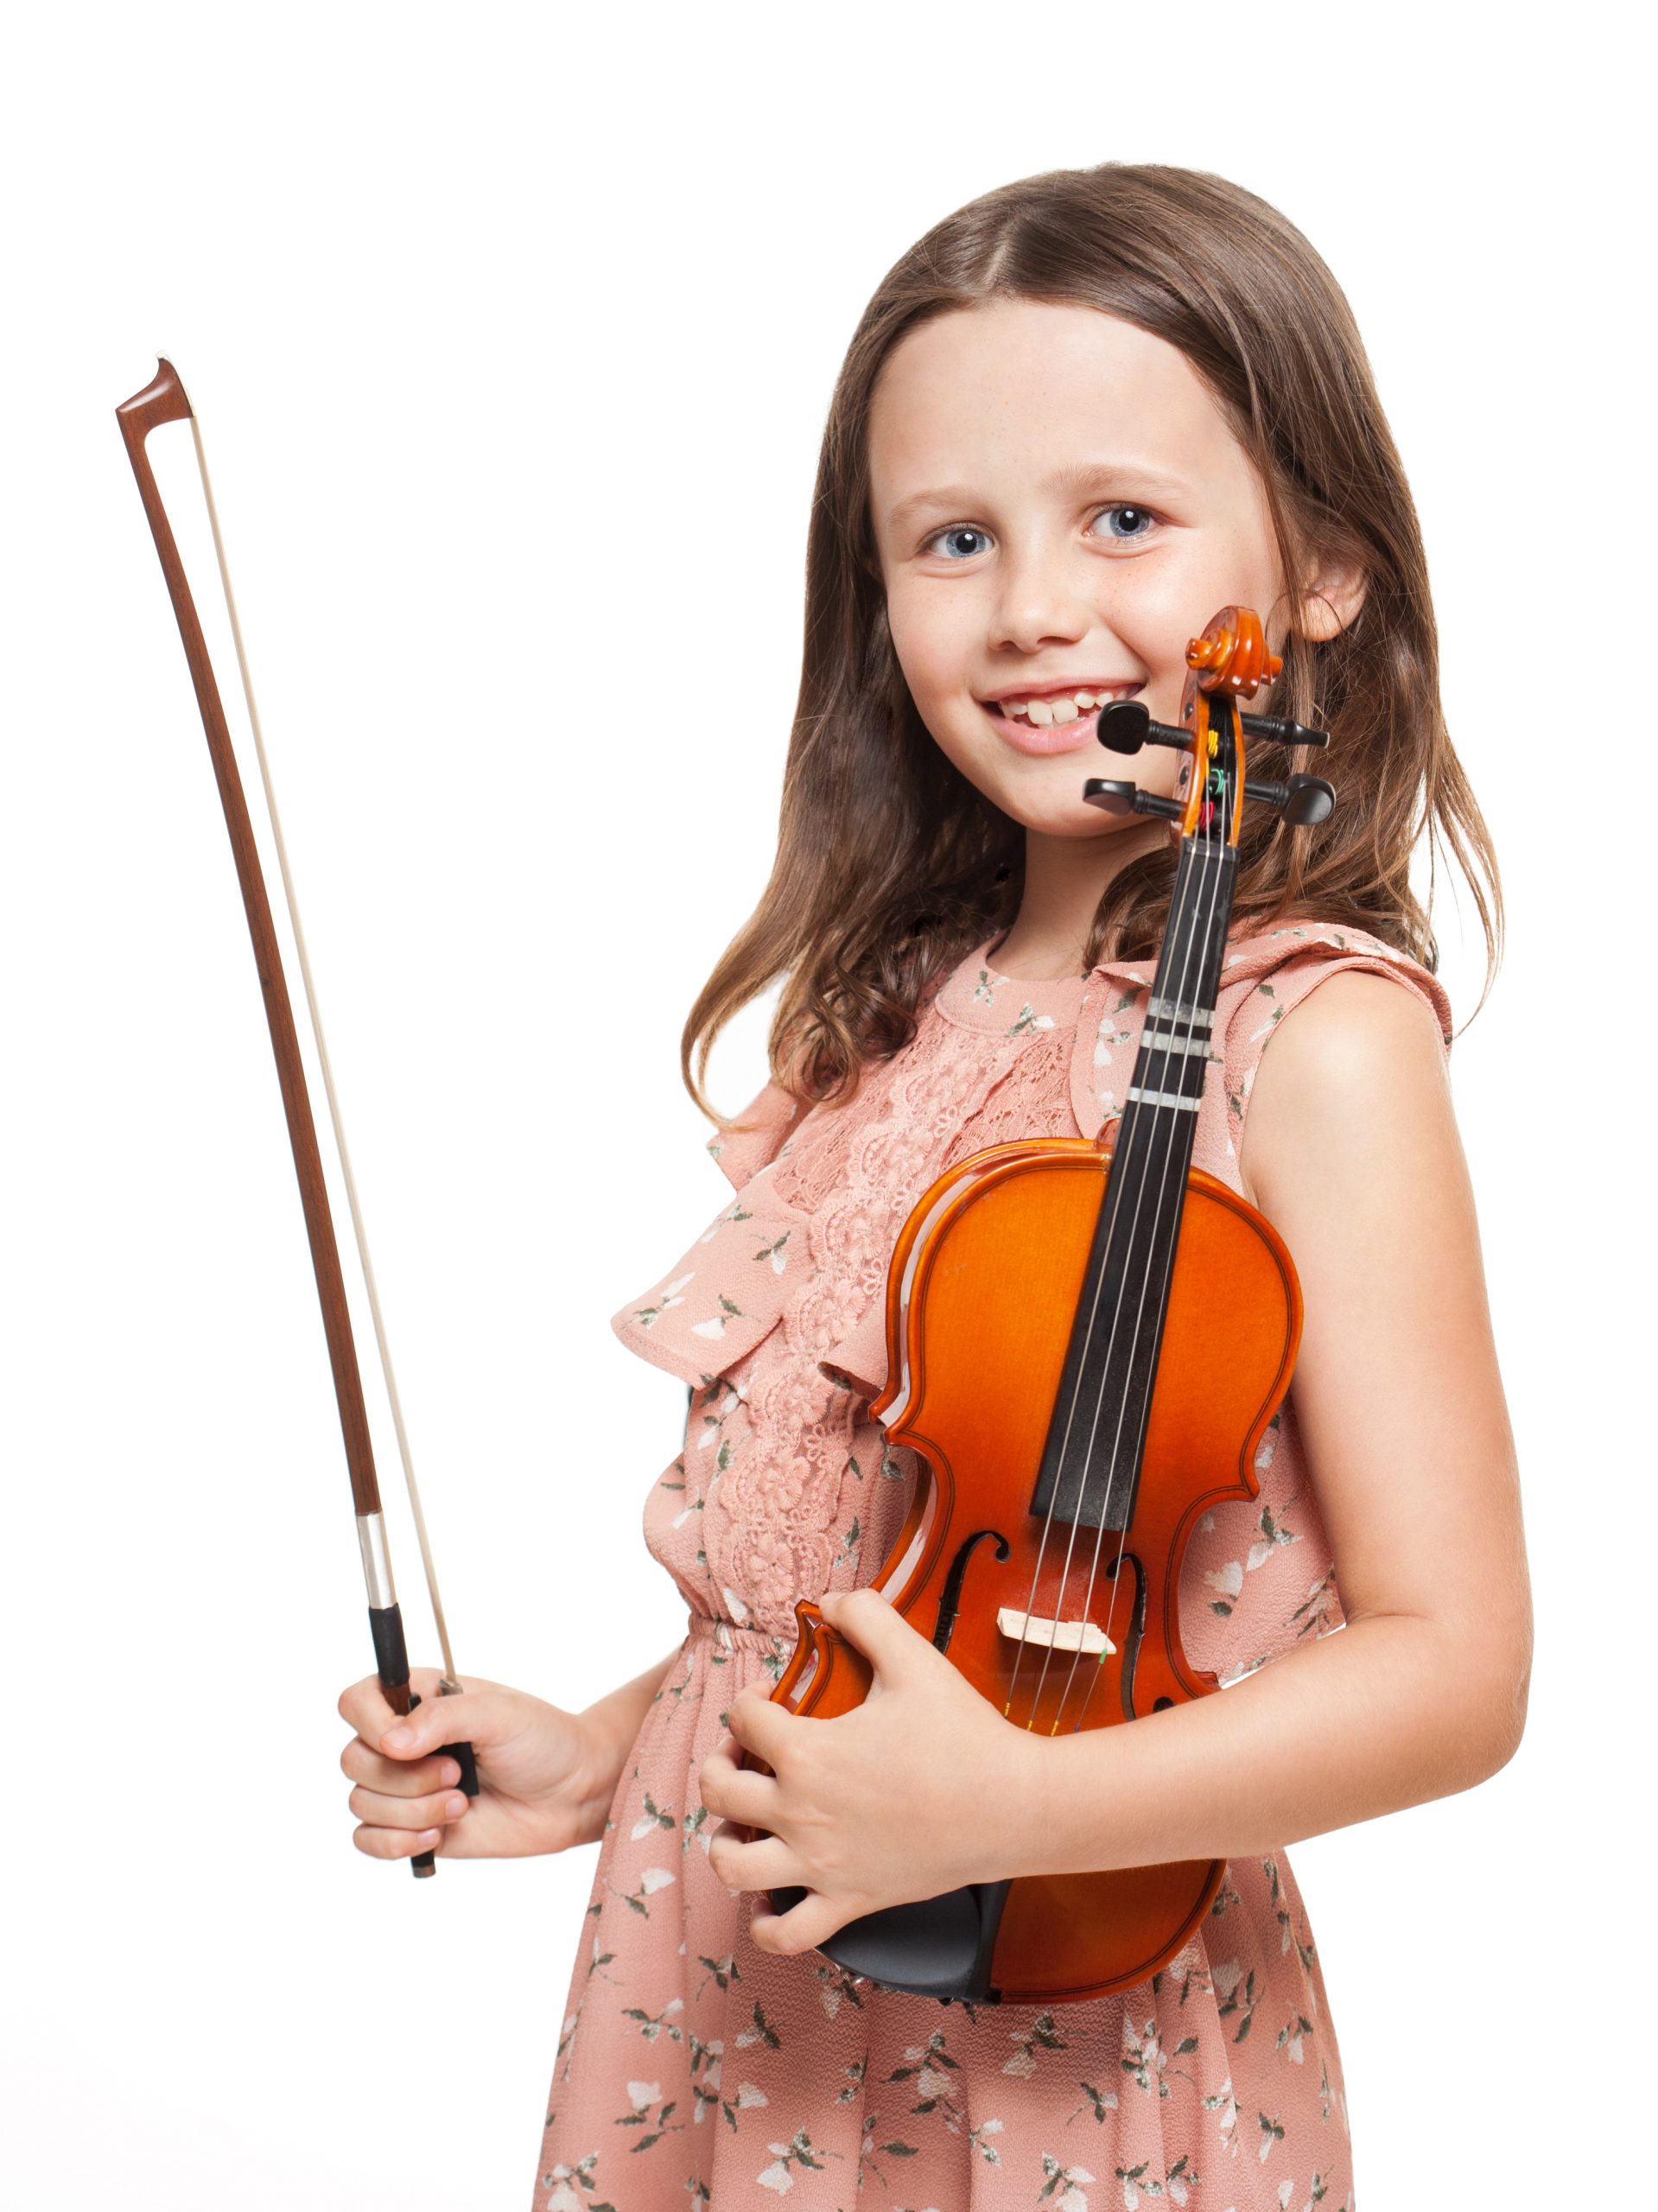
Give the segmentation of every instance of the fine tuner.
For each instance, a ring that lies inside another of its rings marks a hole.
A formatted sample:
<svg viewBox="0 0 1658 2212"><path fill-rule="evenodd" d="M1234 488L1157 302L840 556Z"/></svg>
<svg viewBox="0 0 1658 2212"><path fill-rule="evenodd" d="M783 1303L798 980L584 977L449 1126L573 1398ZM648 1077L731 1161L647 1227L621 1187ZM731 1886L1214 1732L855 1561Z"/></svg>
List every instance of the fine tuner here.
<svg viewBox="0 0 1658 2212"><path fill-rule="evenodd" d="M1312 826L1328 819L1336 801L1333 787L1322 778L1298 773L1283 783L1247 778L1242 790L1245 799L1273 807L1291 826ZM1098 741L1116 753L1133 754L1147 743L1191 752L1191 732L1154 721L1142 701L1121 700L1110 703L1099 713ZM1131 782L1089 778L1083 795L1089 802L1114 813L1152 815L1173 821L1184 818L1185 802L1143 791ZM1244 736L1292 746L1327 747L1329 734L1288 720L1239 713L1236 716Z"/></svg>

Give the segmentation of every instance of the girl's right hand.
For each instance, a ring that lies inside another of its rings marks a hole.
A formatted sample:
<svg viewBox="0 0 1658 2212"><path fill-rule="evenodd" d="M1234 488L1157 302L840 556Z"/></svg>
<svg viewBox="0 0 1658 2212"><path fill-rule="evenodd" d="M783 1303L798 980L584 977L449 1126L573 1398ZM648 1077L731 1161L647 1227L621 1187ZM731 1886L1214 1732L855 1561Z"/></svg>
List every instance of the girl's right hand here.
<svg viewBox="0 0 1658 2212"><path fill-rule="evenodd" d="M353 1840L359 1851L381 1859L405 1858L429 1850L449 1858L506 1857L554 1853L600 1837L627 1746L592 1717L569 1713L524 1693L483 1680L461 1676L463 1696L439 1697L436 1671L418 1668L410 1679L422 1702L403 1719L394 1715L372 1675L350 1687L339 1700L340 1714L356 1732L340 1764L354 1785L348 1803L359 1821ZM458 1790L458 1764L439 1752L442 1743L470 1740L476 1757L480 1794L470 1801Z"/></svg>

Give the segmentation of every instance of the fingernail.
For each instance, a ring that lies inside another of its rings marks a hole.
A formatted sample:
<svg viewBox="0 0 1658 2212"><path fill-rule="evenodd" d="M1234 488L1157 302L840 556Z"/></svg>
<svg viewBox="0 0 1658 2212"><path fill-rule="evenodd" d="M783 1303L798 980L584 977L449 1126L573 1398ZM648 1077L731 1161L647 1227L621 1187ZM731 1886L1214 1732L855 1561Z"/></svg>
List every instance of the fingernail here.
<svg viewBox="0 0 1658 2212"><path fill-rule="evenodd" d="M465 1794L456 1794L447 1801L445 1810L447 1817L452 1820L458 1818L467 1811L469 1802Z"/></svg>
<svg viewBox="0 0 1658 2212"><path fill-rule="evenodd" d="M430 1847L435 1845L442 1840L443 1831L440 1827L423 1831L417 1840L423 1847Z"/></svg>
<svg viewBox="0 0 1658 2212"><path fill-rule="evenodd" d="M414 1731L404 1725L391 1728L381 1738L383 1749L395 1751L407 1747L414 1739Z"/></svg>
<svg viewBox="0 0 1658 2212"><path fill-rule="evenodd" d="M441 1763L440 1772L440 1783L446 1787L459 1783L461 1772L458 1764L452 1760L445 1760Z"/></svg>

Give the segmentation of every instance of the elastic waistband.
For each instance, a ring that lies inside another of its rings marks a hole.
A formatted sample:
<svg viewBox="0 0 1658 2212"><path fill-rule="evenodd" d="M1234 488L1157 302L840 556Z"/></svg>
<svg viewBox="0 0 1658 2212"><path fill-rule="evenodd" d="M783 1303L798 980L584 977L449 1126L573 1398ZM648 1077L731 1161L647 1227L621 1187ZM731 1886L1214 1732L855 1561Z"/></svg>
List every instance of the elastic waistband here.
<svg viewBox="0 0 1658 2212"><path fill-rule="evenodd" d="M740 1625L720 1617L708 1616L692 1608L689 1617L689 1640L694 1643L711 1642L721 1649L733 1651L746 1649L770 1653L791 1650L796 1641L793 1634L774 1634L754 1627Z"/></svg>

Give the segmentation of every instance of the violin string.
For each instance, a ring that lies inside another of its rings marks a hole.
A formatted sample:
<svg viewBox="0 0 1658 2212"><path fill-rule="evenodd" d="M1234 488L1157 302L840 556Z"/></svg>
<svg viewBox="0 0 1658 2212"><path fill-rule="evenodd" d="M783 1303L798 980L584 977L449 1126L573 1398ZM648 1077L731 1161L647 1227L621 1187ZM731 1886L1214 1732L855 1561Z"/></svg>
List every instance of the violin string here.
<svg viewBox="0 0 1658 2212"><path fill-rule="evenodd" d="M445 1689L459 1690L458 1681L384 1322L301 918L203 442L197 415L189 416L202 488L289 917L373 1327L443 1663Z"/></svg>
<svg viewBox="0 0 1658 2212"><path fill-rule="evenodd" d="M1058 1468L1063 1469L1081 1399L1080 1375L1097 1326L1100 1304L1109 1274L1114 1246L1126 1214L1128 1217L1128 1255L1131 1258L1147 1181L1142 1178L1132 1214L1121 1204L1113 1212L1108 1228L1106 1242L1095 1277L1094 1294L1086 1324L1077 1382L1068 1407L1065 1429L1058 1456ZM1029 1729L1034 1726L1063 1612L1063 1605L1058 1600L1026 1726ZM1057 1471L1053 1495L1049 1506L1026 1610L1026 1621L1031 1618L1048 1538L1057 1510L1061 1486L1060 1474ZM1069 1524L1066 1553L1060 1576L1061 1599L1067 1586L1078 1523L1073 1519ZM1104 1372L1109 1373L1111 1355L1121 1315L1121 1299L1114 1308L1103 1363ZM1086 1493L1091 1465L1092 1437L1084 1459L1083 1478L1078 1490L1078 1505ZM1013 1688L1017 1688L1023 1662L1026 1639L1022 1638L1015 1661ZM1190 947L1178 955L1184 976ZM1191 928L1195 931L1197 911L1195 902L1189 902ZM1124 1130L1120 1135L1116 1150L1119 1161L1122 1158ZM1153 1135L1159 1126L1155 1121L1150 1126ZM1032 1649L1045 1649L1037 1639ZM1094 1420L1098 1421L1097 1402Z"/></svg>
<svg viewBox="0 0 1658 2212"><path fill-rule="evenodd" d="M1065 1428L1058 1455L1054 1490L1045 1518L1026 1611L1026 1626L1032 1616L1041 1570L1062 1488L1061 1476L1081 1397L1080 1379L1067 1408ZM1095 1280L1093 1298L1085 1327L1079 1373L1092 1344L1113 1250L1126 1209L1120 1205L1113 1210ZM1033 1726L1058 1637L1062 1608L1057 1604L1045 1648L1039 1640L1032 1640L1032 1648L1045 1650L1029 1714L1025 1725L1028 1730ZM1068 1584L1070 1561L1075 1548L1078 1523L1073 1519L1069 1524L1065 1559L1061 1568L1061 1595ZM1005 1713L1010 1713L1018 1689L1027 1638L1021 1637L1015 1657L1013 1675ZM1146 1184L1142 1179L1128 1228L1128 1253L1131 1256ZM1108 1373L1121 1312L1121 1299L1114 1307L1103 1364ZM1079 1487L1078 1504L1086 1493L1092 1446L1091 1438L1089 1450L1084 1456L1083 1480ZM1195 901L1191 904L1191 933L1195 933L1197 913ZM1190 944L1186 950L1177 954L1184 977ZM1117 1153L1120 1159L1123 1147L1120 1138Z"/></svg>
<svg viewBox="0 0 1658 2212"><path fill-rule="evenodd" d="M1052 1529L1063 1486L1063 1471L1081 1399L1081 1372L1097 1324L1099 1306L1127 1209L1121 1202L1112 1210L1095 1281L1076 1384L1067 1408L1065 1427L1056 1459L1055 1484L1045 1521L1026 1611L1026 1626L1032 1616L1049 1536ZM1026 1727L1033 1728L1057 1638L1063 1609L1057 1604L1045 1648L1039 1640L1022 1636L1016 1651L1013 1676L1005 1712L1010 1712L1023 1668L1026 1648L1045 1649ZM1078 1523L1074 1518L1068 1525L1066 1555L1061 1569L1061 1593L1066 1585ZM1105 1360L1108 1369L1121 1304L1113 1313L1111 1339L1108 1340ZM1128 1249L1131 1256L1139 1211L1137 1207L1128 1226ZM1086 1493L1089 1463L1085 1454L1083 1483L1079 1485L1078 1505ZM1121 1129L1115 1154L1120 1160L1123 1149ZM1111 1203L1109 1183L1102 1202Z"/></svg>
<svg viewBox="0 0 1658 2212"><path fill-rule="evenodd" d="M1221 834L1212 847L1216 855L1211 880L1212 896L1204 924L1203 948L1197 965L1199 982L1206 969L1215 921L1224 902L1222 895L1225 880L1224 857L1229 844L1230 821L1235 803L1234 776L1223 778L1220 808ZM1165 1252L1163 1276L1148 1306L1142 1300L1142 1310L1150 1312L1154 1319L1165 1311L1178 1249L1178 1218L1186 1198L1186 1179L1184 1173L1175 1177L1172 1200L1175 1219L1161 1239ZM1168 1141L1159 1177L1158 1220L1159 1230L1165 1226L1164 1213L1169 1173L1179 1146L1171 1109ZM1126 1515L1112 1580L1112 1592L1105 1631L1109 1642L1122 1578L1122 1561L1126 1553L1128 1530ZM1148 1389L1141 1402L1138 1430L1132 1445L1128 1464L1132 1468L1139 1464L1148 1424L1153 1392ZM1080 1729L1102 1669L1096 1669L1089 1681L1073 1730ZM1195 1041L1197 1026L1193 1000L1194 1014L1187 1032L1186 1045ZM1058 1709L1062 1716L1072 1682L1068 1680ZM1085 1618L1095 1585L1091 1575L1083 1617ZM1096 1566L1103 1534L1102 1529L1095 1544ZM1140 1315L1136 1316L1136 1349ZM1115 1454L1111 1478L1115 1480ZM1071 1680L1077 1671L1074 1662Z"/></svg>
<svg viewBox="0 0 1658 2212"><path fill-rule="evenodd" d="M1120 1285L1120 1295L1112 1311L1109 1332L1099 1370L1099 1388L1091 1416L1078 1500L1088 1494L1093 1471L1103 1398L1112 1371L1112 1357L1128 1305ZM1147 1144L1146 1167L1137 1187L1129 1221L1124 1259L1126 1271L1133 1266L1138 1232L1147 1190L1150 1186L1154 1149L1166 1126L1166 1109L1153 1106ZM1057 1624L1065 1611L1064 1599L1068 1588L1079 1522L1071 1522L1065 1559L1061 1569L1059 1592L1055 1603L1055 1630L1051 1633L1036 1693L1036 1703L1039 1700L1051 1660L1058 1641ZM1199 887L1194 885L1189 903L1191 921L1184 949L1179 950L1178 983L1175 986L1175 1003L1185 1003L1192 942L1196 933L1198 909ZM1113 1441L1105 1489L1105 1510L1115 1483L1118 1446L1127 1398L1118 1407L1118 1432ZM1085 1340L1084 1362L1097 1325L1098 1302L1103 1290L1104 1271L1102 1268ZM1164 1087L1154 1073L1153 1062L1158 1047L1147 1055L1143 1088L1156 1090ZM1096 1536L1094 1552L1094 1568L1097 1566L1105 1524L1102 1517ZM1115 1595L1115 1590L1105 1632L1106 1641L1109 1643ZM1072 1675L1080 1660L1080 1630L1079 1646L1072 1662ZM1165 1062L1171 1057L1166 1048L1162 1048ZM1085 1623L1087 1613L1085 1605L1079 1619ZM1094 1574L1090 1571L1089 1589L1091 1593ZM1133 1350L1131 1346L1128 1363L1132 1367ZM1155 1230L1155 1210L1152 1226ZM1194 854L1194 865L1200 864ZM1034 1724L1035 1707L1031 1719ZM1135 1341L1139 1332L1136 1322Z"/></svg>
<svg viewBox="0 0 1658 2212"><path fill-rule="evenodd" d="M1154 1134L1163 1141L1156 1168L1157 1189L1147 1238L1147 1255L1161 1248L1166 1255L1163 1279L1153 1293L1148 1280L1140 1281L1126 1366L1132 1374L1143 1327L1148 1319L1154 1334L1163 1311L1185 1194L1185 1176L1173 1177L1172 1223L1168 1217L1171 1173L1182 1144L1179 1108L1160 1107ZM1214 841L1205 837L1198 848L1209 879L1194 902L1194 939L1198 904L1207 893L1201 941L1195 961L1183 965L1179 994L1174 1003L1191 1009L1181 1034L1178 1017L1163 1019L1179 1040L1160 1046L1163 1065L1160 1081L1153 1073L1153 1056L1148 1056L1147 1082L1166 1094L1182 1095L1179 1084L1172 1079L1172 1070L1186 1071L1198 1028L1196 994L1205 971L1223 874ZM1125 1453L1123 1432L1130 1399L1126 1392L1119 1404L1109 1456L1106 1495L1115 1493L1121 1468L1126 1467L1131 1482L1142 1448L1155 1377L1140 1395L1138 1430ZM1123 1513L1103 1635L1109 1645L1115 1625L1128 1534L1128 1514ZM1088 1619L1108 1526L1102 1518L1097 1530L1080 1618ZM1057 1732L1081 1660L1080 1647L1058 1701L1053 1732ZM1102 1670L1104 1653L1088 1685L1090 1696Z"/></svg>

